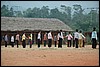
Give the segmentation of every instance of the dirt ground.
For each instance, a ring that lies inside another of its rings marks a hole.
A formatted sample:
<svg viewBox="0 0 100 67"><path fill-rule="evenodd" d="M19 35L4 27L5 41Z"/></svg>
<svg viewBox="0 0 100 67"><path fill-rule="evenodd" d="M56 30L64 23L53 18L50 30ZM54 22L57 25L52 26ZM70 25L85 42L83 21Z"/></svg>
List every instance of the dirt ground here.
<svg viewBox="0 0 100 67"><path fill-rule="evenodd" d="M37 45L33 45L32 48L29 48L29 46L25 47L27 48L22 48L22 46L21 46L18 48L16 48L16 44L14 48L13 48L10 46L7 47L1 46L1 66L99 66L99 46L97 46L97 49L92 49L92 47L91 49L92 45L85 45L85 47L79 48L70 47L66 47L66 45L62 45L64 46L62 48L54 47L54 46L53 44L51 48L48 48L48 46L44 47L43 46L42 44L41 48L37 48Z"/></svg>

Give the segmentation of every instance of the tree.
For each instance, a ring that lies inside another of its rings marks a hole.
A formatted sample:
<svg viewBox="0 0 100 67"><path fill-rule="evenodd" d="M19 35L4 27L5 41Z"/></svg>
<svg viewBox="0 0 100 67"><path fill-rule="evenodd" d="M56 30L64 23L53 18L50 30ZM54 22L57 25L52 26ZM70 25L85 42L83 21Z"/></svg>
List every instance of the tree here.
<svg viewBox="0 0 100 67"><path fill-rule="evenodd" d="M82 25L84 21L84 13L83 15L84 8L83 10L81 5L74 4L76 5L73 5L73 9L75 10L73 15L72 22L75 24L76 28L81 29L83 29Z"/></svg>
<svg viewBox="0 0 100 67"><path fill-rule="evenodd" d="M41 16L40 17L41 11L40 13L40 8L34 7L32 10L32 17L35 18L40 18Z"/></svg>
<svg viewBox="0 0 100 67"><path fill-rule="evenodd" d="M61 5L61 9L64 10L65 14L66 12L67 17L68 18L66 18L69 23L71 22L71 7L63 5Z"/></svg>
<svg viewBox="0 0 100 67"><path fill-rule="evenodd" d="M41 14L40 14L42 18L48 18L49 16L49 7L47 6L43 6L40 11L41 11Z"/></svg>
<svg viewBox="0 0 100 67"><path fill-rule="evenodd" d="M6 16L6 17L11 15L9 14L10 12L8 9L8 5L6 6L7 5L3 5L1 8L1 16Z"/></svg>
<svg viewBox="0 0 100 67"><path fill-rule="evenodd" d="M56 8L52 9L50 11L50 18L58 18L59 17L59 13L60 13L58 9Z"/></svg>
<svg viewBox="0 0 100 67"><path fill-rule="evenodd" d="M10 9L10 16L13 17L14 16L14 12L12 6Z"/></svg>

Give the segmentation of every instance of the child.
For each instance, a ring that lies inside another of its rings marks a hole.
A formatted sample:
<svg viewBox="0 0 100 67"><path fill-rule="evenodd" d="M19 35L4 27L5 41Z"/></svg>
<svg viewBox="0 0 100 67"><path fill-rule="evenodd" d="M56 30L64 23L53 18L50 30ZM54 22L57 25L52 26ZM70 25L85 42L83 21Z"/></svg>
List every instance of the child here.
<svg viewBox="0 0 100 67"><path fill-rule="evenodd" d="M70 33L66 36L68 41L68 47L71 47L71 41L73 37L72 36L70 32L68 32Z"/></svg>

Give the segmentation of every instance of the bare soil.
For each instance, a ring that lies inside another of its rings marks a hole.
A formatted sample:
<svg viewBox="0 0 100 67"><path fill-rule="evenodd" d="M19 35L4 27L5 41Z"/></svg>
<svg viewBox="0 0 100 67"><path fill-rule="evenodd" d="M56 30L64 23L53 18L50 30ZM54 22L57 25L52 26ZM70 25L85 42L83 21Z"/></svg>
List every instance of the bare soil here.
<svg viewBox="0 0 100 67"><path fill-rule="evenodd" d="M92 49L92 45L85 45L85 47L80 48L68 47L65 45L64 44L62 48L54 47L54 46L53 44L51 48L48 48L48 46L44 47L43 46L42 44L41 48L38 48L37 45L33 45L32 48L29 48L29 44L26 48L22 48L21 44L19 48L17 48L16 44L14 48L13 48L10 46L7 47L1 46L1 66L99 66L99 44L96 49Z"/></svg>

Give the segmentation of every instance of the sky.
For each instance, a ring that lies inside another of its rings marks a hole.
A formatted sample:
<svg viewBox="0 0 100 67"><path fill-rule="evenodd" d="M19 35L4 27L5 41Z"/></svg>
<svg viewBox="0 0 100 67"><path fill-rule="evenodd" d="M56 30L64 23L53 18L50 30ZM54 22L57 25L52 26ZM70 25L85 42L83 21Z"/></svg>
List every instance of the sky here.
<svg viewBox="0 0 100 67"><path fill-rule="evenodd" d="M15 6L19 6L20 9L24 10L28 8L32 8L36 7L41 8L43 6L49 6L50 9L55 8L55 7L60 8L61 4L62 5L73 7L73 5L77 4L82 6L83 9L87 8L99 8L99 1L1 1L1 6L4 5L4 4L9 6L10 7ZM86 9L86 10L87 10L88 9Z"/></svg>

